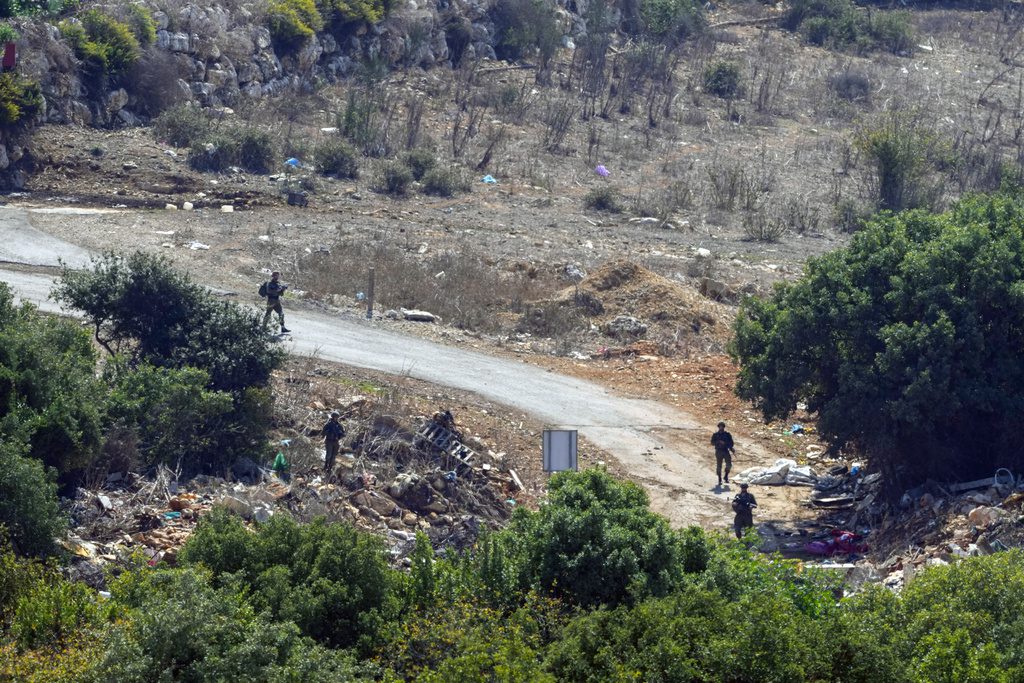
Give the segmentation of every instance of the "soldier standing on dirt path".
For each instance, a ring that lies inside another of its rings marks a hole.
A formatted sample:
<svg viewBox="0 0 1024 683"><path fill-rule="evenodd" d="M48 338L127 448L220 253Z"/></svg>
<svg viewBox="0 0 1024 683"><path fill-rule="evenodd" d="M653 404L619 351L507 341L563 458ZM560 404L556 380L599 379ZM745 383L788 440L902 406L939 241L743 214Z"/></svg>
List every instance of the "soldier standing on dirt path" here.
<svg viewBox="0 0 1024 683"><path fill-rule="evenodd" d="M280 298L288 287L279 281L280 275L280 271L274 271L271 276L271 280L262 286L259 293L267 299L265 315L263 321L264 328L266 327L271 317L272 313L276 312L278 316L280 325L280 330L282 334L290 332L285 326L283 311Z"/></svg>
<svg viewBox="0 0 1024 683"><path fill-rule="evenodd" d="M732 456L735 452L733 439L730 433L725 430L725 423L721 421L718 425L718 431L712 434L711 439L711 444L715 446L716 464L716 471L718 478L718 485L721 486L722 482L722 464L725 463L725 472L724 481L728 484L732 461Z"/></svg>

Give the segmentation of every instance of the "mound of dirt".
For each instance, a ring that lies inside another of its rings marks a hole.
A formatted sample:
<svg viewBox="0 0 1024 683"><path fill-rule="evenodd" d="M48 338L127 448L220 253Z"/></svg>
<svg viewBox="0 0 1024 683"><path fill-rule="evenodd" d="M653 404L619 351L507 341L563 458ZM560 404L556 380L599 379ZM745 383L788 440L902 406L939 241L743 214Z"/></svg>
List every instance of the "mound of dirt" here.
<svg viewBox="0 0 1024 683"><path fill-rule="evenodd" d="M697 340L718 345L724 344L729 334L729 325L734 315L731 308L702 296L694 289L659 275L631 261L617 260L605 264L584 278L577 286L567 287L551 300L535 303L524 317L523 323L535 324L540 318L537 311L575 312L580 322L587 325L594 324L611 336L619 336L612 331L622 329L623 318L633 318L641 324L632 329L646 327L646 331L635 335L670 345L684 345Z"/></svg>

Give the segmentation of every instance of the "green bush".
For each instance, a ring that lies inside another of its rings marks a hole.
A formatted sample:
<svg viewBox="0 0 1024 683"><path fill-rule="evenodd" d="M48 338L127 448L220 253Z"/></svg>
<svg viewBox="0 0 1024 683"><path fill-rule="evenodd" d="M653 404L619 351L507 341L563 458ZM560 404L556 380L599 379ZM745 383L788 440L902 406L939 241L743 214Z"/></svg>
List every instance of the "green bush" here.
<svg viewBox="0 0 1024 683"><path fill-rule="evenodd" d="M408 167L400 163L389 163L382 168L380 177L377 188L380 192L394 196L403 196L407 193L409 185L413 182L413 173Z"/></svg>
<svg viewBox="0 0 1024 683"><path fill-rule="evenodd" d="M357 665L350 653L328 650L302 638L294 624L286 621L272 621L254 609L241 594L228 588L214 588L207 572L188 569L126 572L111 584L112 608L122 614L102 642L102 654L87 680L144 683L151 681L267 681L275 683L353 681L372 681L372 667Z"/></svg>
<svg viewBox="0 0 1024 683"><path fill-rule="evenodd" d="M382 628L397 615L403 579L389 568L386 553L380 539L342 524L328 524L322 519L301 526L283 516L275 516L254 533L247 532L239 520L221 510L205 516L180 555L185 564L200 564L210 569L218 582L245 589L259 610L266 610L277 619L296 622L304 634L333 647L360 646L365 652L374 645Z"/></svg>
<svg viewBox="0 0 1024 683"><path fill-rule="evenodd" d="M443 197L452 197L459 192L466 192L470 190L468 183L458 169L452 168L445 169L435 168L426 173L422 179L422 193L429 195Z"/></svg>
<svg viewBox="0 0 1024 683"><path fill-rule="evenodd" d="M20 37L20 33L12 26L6 22L2 22L0 25L0 44L17 41Z"/></svg>
<svg viewBox="0 0 1024 683"><path fill-rule="evenodd" d="M238 165L242 168L253 173L268 174L274 166L276 155L276 148L274 140L267 131L253 127L244 127L238 133Z"/></svg>
<svg viewBox="0 0 1024 683"><path fill-rule="evenodd" d="M338 139L330 138L320 143L315 149L314 154L315 163L320 173L346 179L355 179L359 177L358 156L355 150L347 143Z"/></svg>
<svg viewBox="0 0 1024 683"><path fill-rule="evenodd" d="M53 550L55 540L64 527L65 521L58 507L56 484L46 474L42 463L37 459L26 457L21 449L9 442L0 441L0 531L5 526L10 540L17 551L25 555L47 555Z"/></svg>
<svg viewBox="0 0 1024 683"><path fill-rule="evenodd" d="M404 162L411 172L415 180L422 180L425 174L434 168L437 162L435 153L431 150L424 148L416 148L405 155Z"/></svg>
<svg viewBox="0 0 1024 683"><path fill-rule="evenodd" d="M36 648L46 645L55 645L68 638L85 626L96 623L99 619L100 611L97 605L95 592L83 584L64 580L59 574L40 581L19 596L15 606L11 632L18 645L23 648Z"/></svg>
<svg viewBox="0 0 1024 683"><path fill-rule="evenodd" d="M872 10L868 12L861 11L851 0L793 0L781 22L785 28L802 33L808 42L837 49L854 48L861 52L877 49L884 49L894 53L906 53L913 50L914 41L908 13L900 12Z"/></svg>
<svg viewBox="0 0 1024 683"><path fill-rule="evenodd" d="M1013 443L1015 427L1024 417L1024 367L1018 350L1024 342L1024 306L1020 305L1024 275L1024 201L994 196L963 201L948 213L934 216L919 211L880 217L855 235L850 246L808 262L803 279L774 291L769 300L746 299L735 324L735 339L730 351L741 365L737 394L754 402L768 419L787 415L802 401L817 415L820 434L836 449L856 442L871 464L888 474L886 484L894 488L926 478L978 477L998 467L1020 468L1024 463Z"/></svg>
<svg viewBox="0 0 1024 683"><path fill-rule="evenodd" d="M554 55L560 45L561 36L558 27L553 4L540 0L505 0L493 4L490 13L490 17L495 27L495 52L499 59L513 61L529 57L535 52L539 53L542 64L546 64Z"/></svg>
<svg viewBox="0 0 1024 683"><path fill-rule="evenodd" d="M21 78L10 72L0 74L0 130L8 131L25 126L33 121L39 113L43 105L43 100L38 83Z"/></svg>
<svg viewBox="0 0 1024 683"><path fill-rule="evenodd" d="M932 131L905 115L892 114L878 126L866 129L859 134L855 142L857 147L873 165L874 175L873 185L877 194L878 208L884 210L899 211L912 208L927 207L937 203L941 188L929 183L929 176L935 170L936 160L942 157L944 148Z"/></svg>
<svg viewBox="0 0 1024 683"><path fill-rule="evenodd" d="M88 76L99 77L108 76L115 77L121 75L138 60L141 53L139 41L129 26L95 9L91 9L81 14L78 20L66 20L60 23L61 33L83 63L83 68Z"/></svg>
<svg viewBox="0 0 1024 683"><path fill-rule="evenodd" d="M140 4L131 3L126 6L125 12L126 12L125 22L132 32L141 47L145 48L154 44L157 36L157 25L149 9Z"/></svg>
<svg viewBox="0 0 1024 683"><path fill-rule="evenodd" d="M703 76L703 85L704 91L721 98L731 100L741 96L743 91L741 69L740 65L734 62L720 61L709 65L705 70Z"/></svg>
<svg viewBox="0 0 1024 683"><path fill-rule="evenodd" d="M357 24L364 23L375 24L381 21L388 13L393 3L389 0L316 0L317 6L326 26L336 34L344 32Z"/></svg>
<svg viewBox="0 0 1024 683"><path fill-rule="evenodd" d="M623 209L618 193L612 186L601 186L588 192L583 199L583 204L585 208L598 211L604 211L612 213L620 213Z"/></svg>
<svg viewBox="0 0 1024 683"><path fill-rule="evenodd" d="M313 0L272 0L267 9L266 19L275 47L283 53L296 52L312 38L316 32L323 28L323 20Z"/></svg>
<svg viewBox="0 0 1024 683"><path fill-rule="evenodd" d="M204 136L193 138L189 154L189 163L196 171L223 172L235 167L254 173L265 174L272 170L277 154L275 142L267 131L251 126L232 126L213 130ZM181 120L182 127L177 131L183 134L193 132L188 129L191 124Z"/></svg>
<svg viewBox="0 0 1024 683"><path fill-rule="evenodd" d="M682 551L678 538L664 519L650 512L646 493L636 484L617 481L602 470L592 469L577 473L556 474L550 481L548 502L536 512L518 510L507 530L497 538L513 568L512 575L527 583L519 588L523 591L530 586L583 606L613 605L667 594L680 586L684 571ZM492 558L484 575L493 577L496 565Z"/></svg>
<svg viewBox="0 0 1024 683"><path fill-rule="evenodd" d="M0 441L29 446L27 454L56 469L66 483L73 480L73 474L91 463L100 448L102 388L94 376L96 356L87 333L74 323L57 318L40 316L31 306L14 307L11 293L6 284L0 283Z"/></svg>
<svg viewBox="0 0 1024 683"><path fill-rule="evenodd" d="M149 466L159 463L175 466L179 462L205 462L217 460L222 444L220 431L229 423L233 407L232 396L228 392L208 390L209 376L204 370L188 367L180 369L154 367L146 364L130 369L123 364L116 364L108 371L111 390L106 403L107 420L113 426L134 434L141 465Z"/></svg>
<svg viewBox="0 0 1024 683"><path fill-rule="evenodd" d="M171 108L163 113L153 121L153 133L156 138L176 147L191 147L195 142L200 142L210 134L211 124L209 116L201 109L188 103Z"/></svg>
<svg viewBox="0 0 1024 683"><path fill-rule="evenodd" d="M700 5L690 0L643 0L639 5L640 23L644 34L663 39L669 38L679 40L699 32L703 28L704 18Z"/></svg>

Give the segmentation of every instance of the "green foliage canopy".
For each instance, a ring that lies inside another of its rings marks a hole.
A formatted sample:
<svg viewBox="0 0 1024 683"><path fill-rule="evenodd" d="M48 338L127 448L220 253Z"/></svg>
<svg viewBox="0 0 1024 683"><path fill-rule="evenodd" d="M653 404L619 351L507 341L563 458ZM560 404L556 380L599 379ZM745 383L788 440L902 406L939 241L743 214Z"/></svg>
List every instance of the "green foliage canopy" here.
<svg viewBox="0 0 1024 683"><path fill-rule="evenodd" d="M819 416L819 429L834 447L858 445L894 482L932 477L942 480L992 473L995 467L1022 465L1015 434L1024 416L1024 201L1003 196L966 199L946 214L934 215L918 211L880 217L855 236L851 245L809 262L802 280L777 287L768 299L748 299L740 309L731 352L741 365L737 394L756 403L767 419L784 418L802 401Z"/></svg>

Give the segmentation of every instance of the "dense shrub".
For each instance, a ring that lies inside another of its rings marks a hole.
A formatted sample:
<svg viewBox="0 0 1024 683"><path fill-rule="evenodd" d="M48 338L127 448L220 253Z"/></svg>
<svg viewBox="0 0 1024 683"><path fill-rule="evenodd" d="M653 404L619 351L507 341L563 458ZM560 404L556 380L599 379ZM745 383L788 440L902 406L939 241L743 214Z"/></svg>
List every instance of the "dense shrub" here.
<svg viewBox="0 0 1024 683"><path fill-rule="evenodd" d="M794 31L800 31L810 43L839 49L854 48L862 52L874 49L883 49L895 53L911 52L914 45L908 12L874 11L863 12L850 0L794 0L790 5L781 22L784 27Z"/></svg>
<svg viewBox="0 0 1024 683"><path fill-rule="evenodd" d="M0 44L17 41L20 37L20 33L12 26L6 22L2 22L0 25Z"/></svg>
<svg viewBox="0 0 1024 683"><path fill-rule="evenodd" d="M1020 304L1024 274L1024 205L1019 198L970 198L942 216L915 212L880 217L855 235L850 246L809 262L802 280L777 289L768 300L745 300L735 326L736 337L731 351L741 364L737 394L754 401L768 419L789 414L800 400L819 416L819 431L836 449L853 443L864 449L871 464L884 470L890 487L931 477L942 479L982 476L1000 466L1019 468L1024 463L1013 443L1015 428L1024 417L1024 368L1019 351L1024 343L1024 308Z"/></svg>
<svg viewBox="0 0 1024 683"><path fill-rule="evenodd" d="M55 539L64 527L64 521L58 506L56 485L46 474L40 461L23 455L23 449L10 442L0 441L0 530L5 527L15 550L24 555L44 555L53 550Z"/></svg>
<svg viewBox="0 0 1024 683"><path fill-rule="evenodd" d="M66 475L84 467L92 461L101 444L101 388L94 375L96 356L86 332L70 321L41 316L30 306L14 307L10 290L0 282L0 440L30 447L27 453Z"/></svg>
<svg viewBox="0 0 1024 683"><path fill-rule="evenodd" d="M682 550L677 538L664 519L649 512L647 494L637 484L618 482L603 470L591 469L575 475L556 475L550 480L548 503L535 513L518 510L507 530L497 539L515 570L511 575L525 582L520 591L532 586L546 594L554 594L574 603L586 606L611 605L667 594L679 586L683 575ZM486 574L494 576L494 557Z"/></svg>
<svg viewBox="0 0 1024 683"><path fill-rule="evenodd" d="M275 47L283 53L295 52L308 42L323 26L323 20L313 0L272 0L267 9L266 19Z"/></svg>
<svg viewBox="0 0 1024 683"><path fill-rule="evenodd" d="M681 40L686 37L699 32L703 27L704 19L700 6L692 0L642 0L639 4L639 23L644 34L663 39Z"/></svg>
<svg viewBox="0 0 1024 683"><path fill-rule="evenodd" d="M415 180L422 180L425 174L434 168L437 162L436 155L433 151L425 148L417 148L407 153L404 158L404 162L411 172Z"/></svg>
<svg viewBox="0 0 1024 683"><path fill-rule="evenodd" d="M359 174L357 153L351 146L342 140L330 138L320 143L315 149L314 154L315 163L320 173L346 179L357 179Z"/></svg>
<svg viewBox="0 0 1024 683"><path fill-rule="evenodd" d="M529 57L535 52L539 53L542 64L546 64L555 53L559 46L561 37L558 28L553 4L544 0L504 0L493 5L489 15L495 26L495 52L499 58L512 61Z"/></svg>
<svg viewBox="0 0 1024 683"><path fill-rule="evenodd" d="M221 510L206 516L182 552L181 559L187 564L200 564L210 569L218 582L251 591L253 604L260 610L266 610L277 619L296 622L304 634L335 647L361 646L365 651L375 644L377 635L386 623L396 616L401 592L401 577L389 569L383 545L380 539L342 524L329 524L321 519L301 526L283 516L275 516L254 534L247 531L239 520Z"/></svg>
<svg viewBox="0 0 1024 683"><path fill-rule="evenodd" d="M144 364L132 370L118 363L109 373L112 387L107 400L107 418L111 427L133 434L141 465L147 466L162 462L173 467L178 461L201 462L216 460L223 445L220 432L229 424L233 406L231 393L208 390L209 376L204 370L188 367L180 369L159 368Z"/></svg>
<svg viewBox="0 0 1024 683"><path fill-rule="evenodd" d="M392 4L391 0L317 0L316 4L326 26L336 34L340 34L360 23L376 24L382 20L389 11Z"/></svg>
<svg viewBox="0 0 1024 683"><path fill-rule="evenodd" d="M408 167L400 163L389 163L384 166L381 171L381 175L377 187L380 192L394 196L403 196L407 193L409 186L413 181L413 173Z"/></svg>
<svg viewBox="0 0 1024 683"><path fill-rule="evenodd" d="M265 130L252 126L228 126L212 130L204 136L193 138L189 154L189 162L192 167L201 171L223 172L235 167L254 173L265 174L270 172L277 157L277 150L273 137ZM181 126L175 131L184 135L193 132L190 127L202 125L198 120L188 121L187 116L177 115L174 122Z"/></svg>
<svg viewBox="0 0 1024 683"><path fill-rule="evenodd" d="M719 61L709 65L705 70L703 76L703 85L704 91L724 99L734 99L742 95L742 77L740 65L734 62Z"/></svg>
<svg viewBox="0 0 1024 683"><path fill-rule="evenodd" d="M102 654L90 675L90 680L142 683L160 680L200 681L309 681L315 683L372 680L366 673L373 668L358 666L349 653L327 650L302 638L294 624L286 621L274 621L259 613L236 591L212 586L206 572L194 570L126 572L111 585L113 608L124 612L104 640Z"/></svg>
<svg viewBox="0 0 1024 683"><path fill-rule="evenodd" d="M92 589L81 583L68 581L58 574L47 574L46 578L38 581L20 595L15 605L10 633L21 648L36 648L46 645L55 645L70 637L78 630L98 621L100 612L96 603L97 597Z"/></svg>
<svg viewBox="0 0 1024 683"><path fill-rule="evenodd" d="M34 120L42 108L43 100L38 83L21 78L10 72L0 74L0 130L10 131L28 124Z"/></svg>
<svg viewBox="0 0 1024 683"><path fill-rule="evenodd" d="M599 211L604 211L612 213L620 213L623 209L618 193L613 187L607 186L601 186L590 191L583 197L583 204L586 208Z"/></svg>
<svg viewBox="0 0 1024 683"><path fill-rule="evenodd" d="M457 168L434 168L422 176L422 193L429 195L443 197L452 197L459 192L468 192L470 188L468 182Z"/></svg>
<svg viewBox="0 0 1024 683"><path fill-rule="evenodd" d="M81 14L78 20L68 20L61 22L60 27L62 34L81 61L87 76L98 77L110 76L115 77L123 73L137 61L140 55L140 42L128 25L113 18L96 9L91 9Z"/></svg>
<svg viewBox="0 0 1024 683"><path fill-rule="evenodd" d="M163 112L153 123L153 133L157 139L177 147L189 147L195 143L200 142L210 134L211 123L207 114L201 108L188 104L183 104Z"/></svg>

